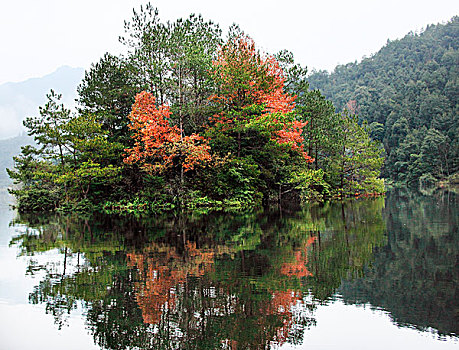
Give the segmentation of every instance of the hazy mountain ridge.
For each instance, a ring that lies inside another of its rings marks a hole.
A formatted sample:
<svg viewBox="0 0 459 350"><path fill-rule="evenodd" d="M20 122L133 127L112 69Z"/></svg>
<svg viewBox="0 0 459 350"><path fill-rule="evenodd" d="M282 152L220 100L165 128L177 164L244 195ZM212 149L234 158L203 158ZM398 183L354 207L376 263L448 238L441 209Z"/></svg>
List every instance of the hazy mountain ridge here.
<svg viewBox="0 0 459 350"><path fill-rule="evenodd" d="M21 147L30 144L34 144L32 137L31 137L24 134L19 136L2 140L0 140L0 188L12 185L12 181L9 177L6 171L7 168L11 169L14 165L13 157L19 155L21 151Z"/></svg>
<svg viewBox="0 0 459 350"><path fill-rule="evenodd" d="M51 89L63 95L63 103L68 107L72 107L75 103L77 85L79 84L84 75L84 68L74 68L67 66L59 67L55 72L39 78L32 78L22 82L14 83L7 83L0 85L0 139L4 139L14 137L18 135L23 131L22 122L25 117L38 114L38 107L42 105L46 102L46 95Z"/></svg>

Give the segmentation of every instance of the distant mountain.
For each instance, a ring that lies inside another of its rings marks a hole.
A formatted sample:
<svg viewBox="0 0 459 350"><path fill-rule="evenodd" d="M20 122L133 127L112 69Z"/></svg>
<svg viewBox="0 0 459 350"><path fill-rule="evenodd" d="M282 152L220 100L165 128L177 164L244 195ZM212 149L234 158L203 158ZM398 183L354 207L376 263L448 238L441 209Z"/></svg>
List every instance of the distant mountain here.
<svg viewBox="0 0 459 350"><path fill-rule="evenodd" d="M71 107L75 105L76 91L76 87L82 79L84 75L84 69L64 66L58 69L54 72L41 78L34 78L18 83L7 83L0 85L0 139L10 138L18 135L23 131L22 122L27 116L38 115L38 107L42 105L46 102L46 95L51 89L63 95L62 100L67 107Z"/></svg>
<svg viewBox="0 0 459 350"><path fill-rule="evenodd" d="M30 144L34 144L33 138L23 134L23 135L3 140L0 140L0 189L11 185L12 181L9 177L6 171L7 168L11 169L14 166L13 157L19 155L21 151L21 147Z"/></svg>
<svg viewBox="0 0 459 350"><path fill-rule="evenodd" d="M319 89L340 110L346 107L355 111L360 117L368 122L372 137L382 142L387 155L384 170L384 176L399 182L418 184L430 183L446 178L459 171L459 17L455 16L446 24L430 25L420 34L410 33L400 40L390 41L376 54L359 62L337 66L332 73L322 71L311 74L308 79L312 89Z"/></svg>

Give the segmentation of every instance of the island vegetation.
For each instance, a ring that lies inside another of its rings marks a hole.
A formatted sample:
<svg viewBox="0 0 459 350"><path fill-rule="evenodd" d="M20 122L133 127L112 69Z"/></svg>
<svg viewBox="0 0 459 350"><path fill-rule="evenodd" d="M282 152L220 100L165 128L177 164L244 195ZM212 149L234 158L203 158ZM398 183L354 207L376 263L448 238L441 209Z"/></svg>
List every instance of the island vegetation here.
<svg viewBox="0 0 459 350"><path fill-rule="evenodd" d="M10 191L15 195L19 211L99 211L107 213L153 213L179 208L187 210L217 210L236 211L287 199L302 200L378 194L384 192L384 182L379 177L383 160L380 142L371 140L368 126L350 109L336 114L334 105L317 90L310 90L306 75L308 70L295 62L292 53L285 51L272 55L261 52L250 37L233 24L224 40L219 25L195 15L172 22L161 22L157 10L150 3L136 11L130 21L125 22L125 35L119 38L126 48L126 53L120 57L107 53L87 71L78 89L78 109L73 113L61 103L61 95L52 90L47 96L48 101L40 110L39 116L27 118L24 123L37 145L23 147L20 155L14 158L15 166L7 172L17 185Z"/></svg>
<svg viewBox="0 0 459 350"><path fill-rule="evenodd" d="M418 186L457 178L457 66L457 19L388 44L378 54L354 64L338 67L333 73L306 71L287 50L273 55L261 52L250 37L234 25L224 40L219 26L195 15L172 22L161 22L157 10L148 3L125 24L126 34L119 39L127 47L124 56L105 55L87 71L78 89L78 107L74 113L63 104L61 94L51 90L38 116L27 118L24 123L35 142L23 148L8 171L15 184L9 191L16 196L19 212L10 225L15 232L10 242L36 283L28 294L30 304L41 305L60 330L80 315L95 345L103 349L154 348L180 349L255 348L303 344L320 318L319 306L341 302L378 310L398 326L427 330L441 337L457 338L457 247L457 192L437 191L434 196L420 196L409 190L395 188L384 198L349 200L343 198L383 194L385 185L379 173L392 181ZM0 142L0 150L9 155L19 142ZM269 203L280 204L278 208L258 208Z"/></svg>

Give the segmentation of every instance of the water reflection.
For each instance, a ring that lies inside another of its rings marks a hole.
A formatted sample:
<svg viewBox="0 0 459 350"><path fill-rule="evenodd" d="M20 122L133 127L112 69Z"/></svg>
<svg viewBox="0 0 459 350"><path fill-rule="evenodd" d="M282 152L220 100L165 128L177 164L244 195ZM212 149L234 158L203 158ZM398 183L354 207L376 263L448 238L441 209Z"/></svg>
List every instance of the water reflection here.
<svg viewBox="0 0 459 350"><path fill-rule="evenodd" d="M46 304L46 312L52 314L59 328L66 323L66 319L77 307L84 310L87 326L99 347L109 349L139 348L144 349L216 349L257 349L302 342L306 331L316 323L314 313L318 305L332 302L339 287L346 302L368 302L389 309L400 324L404 322L391 308L369 294L353 292L366 290L364 275L373 278L372 291L376 295L404 292L381 282L387 275L378 276L379 269L385 267L384 252L401 238L393 236L395 221L387 219L401 214L390 204L384 208L384 198L320 205L312 205L299 209L238 215L181 216L157 218L142 221L119 218L82 218L57 216L42 218L19 216L12 225L26 225L24 233L13 238L11 242L22 254L30 257L27 273L37 275L40 281L28 298L32 304ZM430 245L418 242L415 255L425 248L434 256ZM449 266L446 260L457 256L455 248L445 258L445 272ZM38 262L37 255L52 256L56 258ZM450 233L451 247L458 242ZM386 228L383 214L387 221L389 236L385 236ZM446 276L428 270L440 279ZM439 283L430 283L428 288L436 288ZM410 254L400 252L406 261ZM403 260L396 265L403 269ZM444 271L441 263L435 268ZM432 322L427 316L425 322Z"/></svg>
<svg viewBox="0 0 459 350"><path fill-rule="evenodd" d="M386 245L376 248L371 268L366 269L364 278L344 282L340 290L346 303L368 304L389 311L393 321L402 326L413 327L422 330L431 330L441 335L459 335L459 262L458 197L452 193L442 192L434 196L419 196L407 191L397 191L388 195L383 213L387 227L388 241Z"/></svg>

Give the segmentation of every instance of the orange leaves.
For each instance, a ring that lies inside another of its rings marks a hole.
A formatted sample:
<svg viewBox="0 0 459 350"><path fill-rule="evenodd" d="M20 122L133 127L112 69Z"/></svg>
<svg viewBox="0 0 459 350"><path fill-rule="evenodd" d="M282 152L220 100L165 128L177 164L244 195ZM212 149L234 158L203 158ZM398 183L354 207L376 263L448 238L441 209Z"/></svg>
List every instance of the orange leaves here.
<svg viewBox="0 0 459 350"><path fill-rule="evenodd" d="M285 125L283 129L277 132L277 142L280 144L289 144L293 150L295 150L301 154L307 162L312 162L313 160L304 150L304 139L302 136L304 126L307 125L307 122L294 121Z"/></svg>
<svg viewBox="0 0 459 350"><path fill-rule="evenodd" d="M183 166L184 171L193 170L197 164L206 162L211 159L209 151L210 149L205 138L195 134L188 136L184 136L181 130L175 126L171 126L168 119L170 118L171 114L169 107L165 106L156 107L154 95L145 91L138 94L129 117L131 123L129 127L134 132L133 137L135 141L134 147L126 149L127 155L123 162L130 164L138 163L148 172L162 171L173 166L175 161Z"/></svg>
<svg viewBox="0 0 459 350"><path fill-rule="evenodd" d="M131 123L129 127L134 133L135 144L134 148L126 149L128 156L123 160L129 164L139 162L149 168L153 165L145 162L149 159L161 158L167 164L171 162L172 158L164 145L168 143L173 143L179 140L180 138L177 128L171 127L166 118L170 118L170 111L167 105L156 109L155 100L153 95L144 91L137 95L129 117Z"/></svg>
<svg viewBox="0 0 459 350"><path fill-rule="evenodd" d="M194 134L183 138L182 142L178 143L180 146L179 153L183 154L184 158L182 165L185 172L189 170L193 170L195 165L201 163L208 163L211 159L210 152L210 147L207 143L207 141L204 137Z"/></svg>
<svg viewBox="0 0 459 350"><path fill-rule="evenodd" d="M220 105L225 109L230 109L234 108L239 109L255 104L264 104L270 113L279 112L285 113L292 110L294 98L283 92L284 80L283 73L277 61L271 56L265 56L259 53L255 48L255 44L251 38L244 36L245 37L234 38L221 47L217 60L214 61L214 75L218 82L219 88L219 94L212 96L210 100Z"/></svg>
<svg viewBox="0 0 459 350"><path fill-rule="evenodd" d="M307 266L308 260L307 253L307 249L315 242L316 238L315 236L308 238L303 247L299 249L294 253L295 261L290 263L284 263L281 268L281 274L289 276L295 276L299 278L310 276L313 274L308 270Z"/></svg>
<svg viewBox="0 0 459 350"><path fill-rule="evenodd" d="M293 120L292 111L293 113L295 97L284 92L284 86L285 80L283 72L275 58L271 56L263 55L256 49L253 40L246 36L231 39L221 48L217 59L214 63L214 75L218 81L219 93L209 99L224 111L210 118L210 122L222 131L230 130L234 127L245 127L255 120L255 124L264 125L272 134L271 138L279 143L288 145L304 157L306 161L312 161L303 148L304 141L302 134L305 123ZM244 114L244 111L255 105L262 106L259 114ZM235 117L230 117L232 111L241 112ZM285 116L290 114L290 118Z"/></svg>
<svg viewBox="0 0 459 350"><path fill-rule="evenodd" d="M266 106L266 112L273 113L288 113L293 111L294 106L295 96L291 96L283 92L282 88L273 90L270 94L266 94L263 98L263 102Z"/></svg>
<svg viewBox="0 0 459 350"><path fill-rule="evenodd" d="M127 253L128 266L136 268L139 280L134 284L136 300L142 312L144 322L150 324L159 324L163 310L174 310L176 302L177 295L175 291L178 286L186 281L187 276L202 276L212 270L214 263L214 251L207 249L197 249L196 243L188 242L185 245L185 259L177 253L176 249L168 246L156 244L146 247L142 253Z"/></svg>

